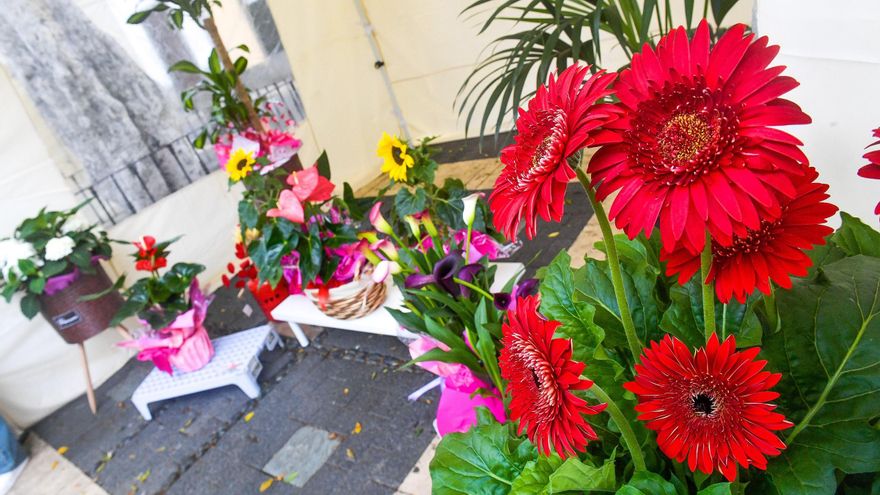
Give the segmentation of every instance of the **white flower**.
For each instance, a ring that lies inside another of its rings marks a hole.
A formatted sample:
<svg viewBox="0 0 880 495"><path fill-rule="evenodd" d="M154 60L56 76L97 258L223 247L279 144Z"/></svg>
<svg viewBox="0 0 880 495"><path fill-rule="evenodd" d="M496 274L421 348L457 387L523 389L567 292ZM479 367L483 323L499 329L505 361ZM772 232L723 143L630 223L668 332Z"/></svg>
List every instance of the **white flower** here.
<svg viewBox="0 0 880 495"><path fill-rule="evenodd" d="M30 243L25 242L15 239L8 239L0 241L0 273L8 280L10 271L21 276L19 265L20 260L32 258L36 256L36 251Z"/></svg>
<svg viewBox="0 0 880 495"><path fill-rule="evenodd" d="M45 256L46 260L55 261L60 260L72 253L75 246L75 241L66 235L65 237L55 238L51 239L46 245Z"/></svg>
<svg viewBox="0 0 880 495"><path fill-rule="evenodd" d="M462 199L463 205L463 212L462 217L465 224L469 227L471 227L474 221L475 217L476 206L478 199L483 195L480 193L474 193Z"/></svg>
<svg viewBox="0 0 880 495"><path fill-rule="evenodd" d="M91 225L79 215L75 214L67 219L64 223L61 228L62 233L68 234L67 233L84 231L90 228Z"/></svg>
<svg viewBox="0 0 880 495"><path fill-rule="evenodd" d="M372 278L375 283L383 283L388 276L391 275L400 273L402 269L399 264L395 261L381 260L372 273Z"/></svg>

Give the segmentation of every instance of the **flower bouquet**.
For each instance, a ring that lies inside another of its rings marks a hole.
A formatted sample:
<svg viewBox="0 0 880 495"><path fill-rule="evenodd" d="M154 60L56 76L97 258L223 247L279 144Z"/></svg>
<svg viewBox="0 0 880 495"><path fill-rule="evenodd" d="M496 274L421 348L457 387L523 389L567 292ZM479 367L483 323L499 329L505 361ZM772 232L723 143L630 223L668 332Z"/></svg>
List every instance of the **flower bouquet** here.
<svg viewBox="0 0 880 495"><path fill-rule="evenodd" d="M17 227L13 236L0 241L0 284L4 298L9 302L16 293L22 293L20 304L22 313L30 320L40 311L67 343L81 343L110 326L112 316L118 309L122 302L118 295L111 291L112 283L98 262L102 258L109 258L112 250L106 232L84 222L77 212L85 203L64 212L43 209L34 217L26 219ZM87 297L97 293L102 297Z"/></svg>
<svg viewBox="0 0 880 495"><path fill-rule="evenodd" d="M348 205L344 200L333 196L334 185L329 178L329 163L324 153L316 164L304 170L290 173L279 190L272 187L249 190L239 205L242 235L246 240L249 229L256 229L260 235L245 243L244 247L256 271L259 282L275 287L283 280L291 294L304 293L315 301L317 306L328 315L338 318L356 318L374 310L384 302L385 285L373 283L367 272L370 267L362 252L363 243L357 237L357 229Z"/></svg>
<svg viewBox="0 0 880 495"><path fill-rule="evenodd" d="M138 349L137 358L142 361L151 361L162 371L172 374L174 369L184 372L195 371L205 366L214 355L213 345L203 324L211 298L203 295L196 276L205 269L203 265L188 263L176 263L160 275L160 269L167 267L168 246L177 239L159 242L150 236L146 236L132 244L138 249L135 255L137 271L149 272L148 276L138 280L130 287L122 291L126 300L112 321L118 323L131 316L137 316L144 326L137 338L119 343L121 347Z"/></svg>
<svg viewBox="0 0 880 495"><path fill-rule="evenodd" d="M505 291L491 293L497 267L488 262L497 256L498 246L491 237L473 229L477 196L465 198L462 222L466 229L458 231L447 228L438 229L429 215L407 219L410 237L419 240L412 244L400 238L381 212L381 203L376 203L368 215L376 232L360 234L363 239L372 243L365 253L374 267L373 278L378 282L391 275L403 294L405 311L386 308L403 328L423 336L409 344L414 363L443 378L443 387L437 413L437 429L440 434L465 431L477 422L476 407L488 407L498 421L504 421L506 417L500 391L502 384L497 358L500 346L502 312L517 301L511 294L527 295L537 291L537 280L526 280L514 285L516 277L508 283Z"/></svg>
<svg viewBox="0 0 880 495"><path fill-rule="evenodd" d="M613 492L620 494L810 494L869 493L877 488L880 465L877 395L880 390L880 338L880 233L845 213L837 232L824 224L837 210L794 136L774 126L810 123L810 118L783 96L798 83L771 65L778 50L740 25L729 28L712 47L705 20L690 36L682 26L634 56L630 65L615 75L575 65L550 78L518 116L516 142L501 152L505 167L489 200L497 228L511 237L525 221L527 237L535 236L539 217L556 222L564 215L565 185L574 177L584 186L602 230L604 259L587 258L584 267L573 269L566 251L540 272L540 295L519 298L498 327L483 325L499 342L497 380L511 423L499 424L490 414L480 414L476 428L443 437L430 464L434 494ZM601 201L615 194L607 215ZM495 359L491 349L480 356L489 364ZM600 147L588 161L583 148ZM626 234L613 236L611 220ZM456 358L468 350L458 345Z"/></svg>

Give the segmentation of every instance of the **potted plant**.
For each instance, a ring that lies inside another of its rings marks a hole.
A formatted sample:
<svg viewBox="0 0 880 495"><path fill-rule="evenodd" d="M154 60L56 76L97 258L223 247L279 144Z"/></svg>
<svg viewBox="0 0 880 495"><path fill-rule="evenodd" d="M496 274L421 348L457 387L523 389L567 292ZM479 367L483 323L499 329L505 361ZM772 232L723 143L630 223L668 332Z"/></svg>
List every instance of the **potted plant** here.
<svg viewBox="0 0 880 495"><path fill-rule="evenodd" d="M255 271L259 286L266 284L274 288L285 282L290 294L304 293L313 300L320 309L330 316L343 319L360 317L375 309L384 302L385 285L373 283L366 274L371 265L366 263L362 250L364 244L357 236L357 228L349 204L342 199L333 196L334 184L330 181L329 162L323 153L314 165L304 170L290 173L281 183L249 171L242 179L258 186L248 188L239 204L240 236L243 240L243 247L250 260L243 269L245 274L252 273L251 265ZM279 170L274 170L267 175L285 174Z"/></svg>
<svg viewBox="0 0 880 495"><path fill-rule="evenodd" d="M211 298L203 295L196 276L205 269L203 265L189 263L177 263L160 274L160 270L167 267L168 246L177 238L159 243L152 236L146 236L132 244L138 249L133 255L136 260L136 270L149 273L121 292L126 300L112 320L116 323L135 315L144 325L136 338L120 343L119 346L138 349L138 360L151 361L161 370L172 375L174 367L183 372L195 371L206 365L215 353L206 329L203 324Z"/></svg>
<svg viewBox="0 0 880 495"><path fill-rule="evenodd" d="M40 312L67 343L79 344L114 324L112 317L122 304L120 296L111 290L113 284L97 260L109 258L112 249L106 232L83 221L77 212L85 203L71 209L60 211L48 211L43 207L36 216L24 220L16 229L12 237L0 241L0 284L3 296L8 303L17 292L22 295L20 302L21 312L30 319ZM98 293L101 297L86 297Z"/></svg>

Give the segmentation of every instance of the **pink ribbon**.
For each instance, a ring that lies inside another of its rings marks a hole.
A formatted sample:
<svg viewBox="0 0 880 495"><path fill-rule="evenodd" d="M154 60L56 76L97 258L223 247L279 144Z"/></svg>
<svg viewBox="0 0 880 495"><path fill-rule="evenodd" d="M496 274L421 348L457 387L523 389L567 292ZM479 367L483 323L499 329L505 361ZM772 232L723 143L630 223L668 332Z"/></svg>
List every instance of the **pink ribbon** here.
<svg viewBox="0 0 880 495"><path fill-rule="evenodd" d="M203 323L206 316L208 306L213 298L206 298L199 288L198 280L194 279L189 290L191 309L181 314L167 327L149 333L137 339L120 342L116 344L122 347L140 349L136 359L143 361L152 361L157 368L169 374L173 374L173 368L186 372L195 371L205 366L214 355L214 349Z"/></svg>
<svg viewBox="0 0 880 495"><path fill-rule="evenodd" d="M440 398L437 411L437 430L441 436L454 432L466 432L477 422L476 407L487 407L498 421L502 423L506 421L504 406L497 389L492 385L479 378L467 367L458 363L448 363L436 361L420 362L419 366L442 378ZM422 336L409 344L410 354L414 359L435 348L450 350L447 346L429 337ZM486 396L477 393L479 389L492 395Z"/></svg>

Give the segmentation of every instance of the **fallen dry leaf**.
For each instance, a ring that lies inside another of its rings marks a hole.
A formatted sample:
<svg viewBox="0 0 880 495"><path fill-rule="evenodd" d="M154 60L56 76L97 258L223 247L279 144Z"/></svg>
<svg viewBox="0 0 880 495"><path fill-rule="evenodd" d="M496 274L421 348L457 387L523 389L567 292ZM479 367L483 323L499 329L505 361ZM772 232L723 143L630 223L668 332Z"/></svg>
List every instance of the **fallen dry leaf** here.
<svg viewBox="0 0 880 495"><path fill-rule="evenodd" d="M328 436L329 439L333 440L337 438L338 438L339 435L335 432L331 432Z"/></svg>
<svg viewBox="0 0 880 495"><path fill-rule="evenodd" d="M343 391L343 395L348 395L349 393L349 388L344 388Z"/></svg>
<svg viewBox="0 0 880 495"><path fill-rule="evenodd" d="M51 465L51 470L55 470L58 467L59 463L58 461L53 461Z"/></svg>
<svg viewBox="0 0 880 495"><path fill-rule="evenodd" d="M247 423L251 421L254 416L255 413L253 411L249 411L244 417L244 422Z"/></svg>
<svg viewBox="0 0 880 495"><path fill-rule="evenodd" d="M353 430L352 429L352 434L360 434L362 430L362 426L360 422L356 422L356 423Z"/></svg>
<svg viewBox="0 0 880 495"><path fill-rule="evenodd" d="M289 474L285 477L283 481L288 484L290 484L298 477L299 473L295 471Z"/></svg>
<svg viewBox="0 0 880 495"><path fill-rule="evenodd" d="M353 460L355 459L355 455L352 449L351 448L347 448L346 451L346 455L349 459Z"/></svg>
<svg viewBox="0 0 880 495"><path fill-rule="evenodd" d="M558 237L560 233L557 231L555 232L550 233L546 236L549 238L554 238Z"/></svg>
<svg viewBox="0 0 880 495"><path fill-rule="evenodd" d="M269 489L271 487L275 480L274 478L269 478L263 482L260 486L259 488L259 492L262 493Z"/></svg>
<svg viewBox="0 0 880 495"><path fill-rule="evenodd" d="M64 455L69 449L70 448L66 446L62 446L57 449L57 453L61 455Z"/></svg>
<svg viewBox="0 0 880 495"><path fill-rule="evenodd" d="M146 471L138 475L137 478L138 481L143 484L149 477L151 473L151 469L147 469Z"/></svg>

